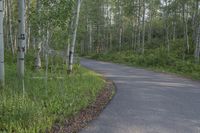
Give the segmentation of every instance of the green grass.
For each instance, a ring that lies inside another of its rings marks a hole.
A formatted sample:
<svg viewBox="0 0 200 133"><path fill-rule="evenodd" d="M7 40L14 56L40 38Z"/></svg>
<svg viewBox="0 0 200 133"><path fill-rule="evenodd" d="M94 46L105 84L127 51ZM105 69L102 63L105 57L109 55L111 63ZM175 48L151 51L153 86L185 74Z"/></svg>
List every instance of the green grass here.
<svg viewBox="0 0 200 133"><path fill-rule="evenodd" d="M124 50L126 51L116 52L103 53L97 54L93 54L87 57L94 59L105 61L110 61L116 63L125 64L131 66L146 68L157 71L164 72L176 73L176 74L194 79L200 80L200 66L199 64L195 64L193 60L191 59L183 60L177 57L176 58L176 54L173 54L167 55L167 52L165 50L155 49L153 50L149 51L144 55L139 54L135 53L132 51Z"/></svg>
<svg viewBox="0 0 200 133"><path fill-rule="evenodd" d="M33 56L27 56L26 65L26 73L24 82L25 84L25 93L23 93L22 82L18 78L16 72L16 65L10 61L11 57L7 55L6 60L7 60L6 67L6 87L0 90L0 132L5 132L28 133L43 132L47 129L50 129L54 123L58 122L62 122L66 119L78 113L82 109L86 107L95 100L98 93L102 88L104 86L105 82L100 76L78 65L75 65L75 71L71 75L67 75L63 65L58 63L58 60L53 66L49 66L48 81L46 86L45 79L32 77L44 77L45 74L44 69L38 72L32 71L32 62Z"/></svg>

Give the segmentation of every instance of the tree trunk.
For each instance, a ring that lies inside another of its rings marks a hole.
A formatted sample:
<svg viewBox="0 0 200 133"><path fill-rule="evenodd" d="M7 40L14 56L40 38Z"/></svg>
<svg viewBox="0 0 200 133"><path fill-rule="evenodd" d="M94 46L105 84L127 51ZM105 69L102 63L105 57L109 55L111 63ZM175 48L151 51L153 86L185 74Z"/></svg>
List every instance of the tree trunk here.
<svg viewBox="0 0 200 133"><path fill-rule="evenodd" d="M176 22L174 21L172 25L173 25L173 41L177 40L176 39Z"/></svg>
<svg viewBox="0 0 200 133"><path fill-rule="evenodd" d="M35 69L38 70L41 68L42 63L41 62L41 58L40 53L41 55L42 45L41 47L42 43L39 39L39 37L38 37L34 40L37 40L35 42L37 46L36 51L37 49L36 53L35 64ZM36 2L37 6L36 10L38 16L39 14L40 2L41 1L37 0L37 4ZM41 32L40 26L39 24L38 31L38 36L40 36Z"/></svg>
<svg viewBox="0 0 200 133"><path fill-rule="evenodd" d="M165 35L166 33L165 38L165 42L167 46L167 50L169 55L170 49L169 36L169 30L168 19L168 15L167 11L164 11L165 16L164 14L165 26ZM168 6L168 2L169 1L165 0L165 5Z"/></svg>
<svg viewBox="0 0 200 133"><path fill-rule="evenodd" d="M4 0L3 5L4 3L3 11L4 9L4 14L3 12L4 16L4 24L3 28L5 29L3 29L4 33L4 42L6 49L7 49L11 48L9 46L9 32L8 28L9 24L8 15L9 17L8 10L8 3L7 5L8 1L6 0Z"/></svg>
<svg viewBox="0 0 200 133"><path fill-rule="evenodd" d="M140 24L141 19L140 21L141 13L141 2L142 1L138 0L138 8L139 6L138 11L138 30L137 43L138 46L137 47L140 52L141 39L141 35Z"/></svg>
<svg viewBox="0 0 200 133"><path fill-rule="evenodd" d="M29 49L30 45L31 31L29 18L30 16L30 0L27 0L27 4L26 2L27 6L27 10L26 8L27 12L27 14L28 16L26 20L26 29L27 31L26 30L27 35L26 42L27 46L26 44L26 53Z"/></svg>
<svg viewBox="0 0 200 133"><path fill-rule="evenodd" d="M150 43L152 40L152 14L150 10L150 17L149 15L150 19L149 22L150 20L149 24L149 27L148 40Z"/></svg>
<svg viewBox="0 0 200 133"><path fill-rule="evenodd" d="M4 87L5 83L4 79L5 80L4 64L4 39L3 34L4 36L3 31L3 17L4 19L3 14L3 0L0 0L0 87Z"/></svg>
<svg viewBox="0 0 200 133"><path fill-rule="evenodd" d="M192 24L193 26L192 27L193 31L192 36L193 42L196 43L196 40L197 36L196 38L198 26L198 21L197 17L198 19L199 9L199 0L197 0L194 2L193 9L194 7L192 18Z"/></svg>
<svg viewBox="0 0 200 133"><path fill-rule="evenodd" d="M118 39L119 43L118 41L119 45L118 48L120 52L122 45L122 9L121 5L120 0L118 0L118 12L119 12L118 16L118 20L119 26L118 24L119 28L118 31L119 29L119 41Z"/></svg>
<svg viewBox="0 0 200 133"><path fill-rule="evenodd" d="M143 0L143 12L142 25L143 29L142 30L143 35L142 33L142 54L144 54L144 50L145 40L145 15L146 11L145 6L145 1Z"/></svg>
<svg viewBox="0 0 200 133"><path fill-rule="evenodd" d="M190 49L189 44L188 29L188 19L187 21L188 13L187 12L185 3L182 3L182 15L183 19L184 31L184 38L185 42L184 40L184 44L183 48L184 46L183 51L183 59L185 59L186 51L189 53L189 47Z"/></svg>
<svg viewBox="0 0 200 133"><path fill-rule="evenodd" d="M12 10L11 5L11 0L8 0L8 11L9 17L8 15L9 23L9 42L13 56L14 56L14 51L15 53L14 48L13 37L12 26L13 28L12 23L12 18L11 20L12 16L11 18L12 14L11 8Z"/></svg>
<svg viewBox="0 0 200 133"><path fill-rule="evenodd" d="M74 54L76 41L77 31L79 20L79 16L81 4L82 0L77 0L77 10L76 14L77 12L76 17L74 28L73 37L71 47L70 52L69 56L70 54L69 59L69 70L67 71L72 72L73 66L73 64Z"/></svg>
<svg viewBox="0 0 200 133"><path fill-rule="evenodd" d="M109 13L110 18L109 22L110 26L109 31L110 32L109 39L110 47L109 47L111 51L113 49L112 44L112 25L111 27L112 23L112 12Z"/></svg>
<svg viewBox="0 0 200 133"><path fill-rule="evenodd" d="M90 23L89 28L90 33L89 46L89 50L91 54L92 51L92 25Z"/></svg>
<svg viewBox="0 0 200 133"><path fill-rule="evenodd" d="M70 65L68 64L69 60L70 48L70 39L68 39L67 51L66 58L67 56L66 61L66 65Z"/></svg>
<svg viewBox="0 0 200 133"><path fill-rule="evenodd" d="M186 9L187 12L186 13L185 25L185 29L186 43L187 51L189 54L190 50L189 38L188 31L188 7L186 7L187 11Z"/></svg>
<svg viewBox="0 0 200 133"><path fill-rule="evenodd" d="M18 0L18 8L19 12L18 10L19 15L18 13L19 17L19 29L18 42L19 40L18 49L18 74L22 79L24 76L24 58L25 50L26 42L25 27L25 4L24 0Z"/></svg>
<svg viewBox="0 0 200 133"><path fill-rule="evenodd" d="M196 63L200 64L199 63L200 53L200 24L197 30L196 41L195 55L195 59Z"/></svg>

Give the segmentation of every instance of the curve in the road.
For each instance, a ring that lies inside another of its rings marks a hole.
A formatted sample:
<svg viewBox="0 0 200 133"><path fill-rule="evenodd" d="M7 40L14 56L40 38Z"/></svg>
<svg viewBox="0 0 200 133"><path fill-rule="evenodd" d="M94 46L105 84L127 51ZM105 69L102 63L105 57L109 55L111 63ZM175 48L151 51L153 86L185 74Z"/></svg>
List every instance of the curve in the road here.
<svg viewBox="0 0 200 133"><path fill-rule="evenodd" d="M143 69L139 69L122 65L97 61L90 60L86 59L82 59L81 62L82 65L104 75L107 79L113 80L116 85L117 89L117 93L113 100L97 119L90 123L89 126L81 131L83 133L200 133L200 83L196 81L178 77L177 76L149 71Z"/></svg>

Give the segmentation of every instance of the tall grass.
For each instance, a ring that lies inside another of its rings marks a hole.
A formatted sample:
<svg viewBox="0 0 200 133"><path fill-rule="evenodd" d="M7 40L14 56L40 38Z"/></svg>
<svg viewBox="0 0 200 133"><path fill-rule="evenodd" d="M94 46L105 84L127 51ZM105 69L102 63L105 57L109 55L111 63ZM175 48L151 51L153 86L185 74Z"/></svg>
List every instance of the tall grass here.
<svg viewBox="0 0 200 133"><path fill-rule="evenodd" d="M33 58L32 56L28 56L26 62L26 74L24 79L25 92L23 92L22 83L18 78L16 72L16 65L11 61L6 63L6 87L0 90L0 132L5 132L28 133L32 133L41 131L43 132L48 129L50 129L55 122L62 122L66 118L70 117L74 115L94 101L96 96L105 83L101 78L101 77L90 71L77 65L76 64L74 74L68 75L63 66L56 61L53 66L49 66L49 71L53 68L51 72L48 73L48 77L47 84L45 84L45 71L41 70L37 72L33 70L33 64L31 63ZM9 55L6 59L10 59Z"/></svg>

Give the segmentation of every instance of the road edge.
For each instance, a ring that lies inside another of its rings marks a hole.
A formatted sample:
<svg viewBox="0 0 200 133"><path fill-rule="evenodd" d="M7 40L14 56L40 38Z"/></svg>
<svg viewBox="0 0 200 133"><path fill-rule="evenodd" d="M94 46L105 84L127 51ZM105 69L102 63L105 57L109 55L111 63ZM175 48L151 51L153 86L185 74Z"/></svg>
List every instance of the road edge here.
<svg viewBox="0 0 200 133"><path fill-rule="evenodd" d="M51 133L76 133L80 131L86 127L89 123L98 118L98 117L109 104L114 97L116 93L116 87L114 83L114 82L111 81L106 79L102 75L102 77L105 81L106 82L105 85L101 90L97 96L95 101L87 107L79 112L78 114L64 121L64 124L61 125L60 123L54 125L51 130Z"/></svg>

